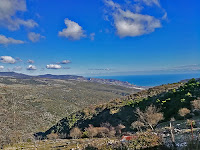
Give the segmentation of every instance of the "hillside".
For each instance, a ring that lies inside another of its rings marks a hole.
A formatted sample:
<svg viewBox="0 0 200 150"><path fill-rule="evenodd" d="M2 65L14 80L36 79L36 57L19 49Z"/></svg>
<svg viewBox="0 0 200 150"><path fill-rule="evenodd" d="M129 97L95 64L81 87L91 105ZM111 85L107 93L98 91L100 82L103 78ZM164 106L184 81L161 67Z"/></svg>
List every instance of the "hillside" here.
<svg viewBox="0 0 200 150"><path fill-rule="evenodd" d="M200 96L200 84L199 80L192 79L185 83L182 82L155 87L130 95L125 98L118 99L111 101L108 103L96 106L92 106L71 114L61 120L55 125L45 132L40 132L35 134L36 137L41 137L45 138L48 134L52 133L56 133L68 136L69 132L73 127L79 127L82 131L86 128L91 124L96 127L98 127L103 123L110 123L114 127L120 124L126 125L124 131L129 131L133 130L130 128L132 121L136 121L137 117L135 116L134 111L138 107L143 110L148 106L152 104L159 108L164 115L164 121L168 121L173 117L176 119L182 119L178 114L179 108L187 108L190 110L192 110L191 102L199 98Z"/></svg>
<svg viewBox="0 0 200 150"><path fill-rule="evenodd" d="M30 136L31 137L33 133L46 130L52 126L61 119L67 115L80 110L91 105L96 105L108 102L112 99L125 96L140 91L139 89L129 88L123 87L121 86L104 84L91 82L87 82L75 80L58 79L38 78L33 78L29 76L11 73L7 74L4 73L4 77L0 77L0 142L8 142L8 143L12 140L17 140L11 138L21 137L25 139Z"/></svg>
<svg viewBox="0 0 200 150"><path fill-rule="evenodd" d="M53 79L68 80L72 80L84 82L101 83L101 84L114 85L120 86L128 88L132 88L138 90L142 90L146 88L147 87L139 87L135 85L131 84L128 82L121 81L113 79L107 79L93 78L89 78L81 76L73 75L55 75L49 74L34 76L32 76L20 73L12 72L0 72L0 77L13 77L19 79L42 79L40 78L49 79Z"/></svg>

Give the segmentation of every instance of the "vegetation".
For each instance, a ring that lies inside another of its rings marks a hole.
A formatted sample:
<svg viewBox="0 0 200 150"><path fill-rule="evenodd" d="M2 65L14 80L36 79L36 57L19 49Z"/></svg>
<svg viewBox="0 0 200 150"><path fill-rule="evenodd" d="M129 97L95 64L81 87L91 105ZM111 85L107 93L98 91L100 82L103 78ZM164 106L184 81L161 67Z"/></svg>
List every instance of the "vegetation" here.
<svg viewBox="0 0 200 150"><path fill-rule="evenodd" d="M161 105L161 104L157 102L157 99L168 97L165 99L169 99L169 96L172 97L171 94L175 94L176 93L172 92L175 88L177 91L184 86L185 86L184 83L175 83L177 84L172 84L164 85L156 87L127 96L126 98L116 99L104 104L97 105L88 107L83 109L82 111L78 111L74 113L73 113L59 121L56 125L50 128L50 129L43 133L37 133L36 136L40 136L42 135L44 137L53 131L62 134L69 134L70 130L74 127L76 126L82 130L83 131L85 130L84 129L89 127L89 123L95 127L100 127L102 123L106 123L107 122L113 126L113 127L117 127L119 124L123 124L126 128L122 130L126 131L130 131L132 130L131 123L135 121L137 121L137 116L132 112L136 111L136 108L140 108L141 111L145 110L145 108L151 105L151 104L155 106L160 109L164 116L165 120L174 116L174 115L178 116L178 110L175 114L173 111L175 110L170 110L170 115L168 115L168 111L164 110L167 108L164 106L170 102L167 101L165 105ZM174 98L171 102L175 101L175 99ZM70 119L73 118L75 119Z"/></svg>
<svg viewBox="0 0 200 150"><path fill-rule="evenodd" d="M80 129L76 127L74 128L70 131L70 137L74 138L72 139L77 139L81 137L82 135L82 133Z"/></svg>
<svg viewBox="0 0 200 150"><path fill-rule="evenodd" d="M181 108L179 111L179 115L183 117L187 116L186 115L190 113L190 110L186 108Z"/></svg>
<svg viewBox="0 0 200 150"><path fill-rule="evenodd" d="M98 105L91 105L68 115L59 121L45 132L39 132L35 134L35 137L39 139L49 139L53 140L59 138L72 138L66 148L95 149L101 150L108 149L153 149L163 149L176 148L178 143L178 147L198 147L199 139L199 125L200 121L199 117L194 117L199 115L198 111L199 111L200 85L199 80L192 79L185 83L169 84L151 88L128 96L112 100L106 103L102 103ZM185 136L194 143L194 139L198 139L194 144L186 144L181 142L186 141ZM129 140L121 143L120 139L122 135L128 135ZM57 145L57 142L49 147L59 148L63 144ZM17 111L12 111L14 117ZM17 122L14 118L12 122ZM162 144L164 143L168 146L166 147ZM15 108L15 102L12 108Z"/></svg>
<svg viewBox="0 0 200 150"><path fill-rule="evenodd" d="M0 142L0 146L9 143L13 143L25 141L29 139L33 140L34 138L33 134L36 132L45 131L65 116L91 105L96 105L108 102L109 100L124 96L138 91L131 88L127 88L119 86L100 84L101 83L84 82L73 80L46 79L44 78L26 78L0 77ZM69 126L73 128L74 123L77 121L76 116L67 117L70 121ZM59 134L59 137L66 138L66 134ZM40 139L43 137L39 137L36 139ZM52 134L57 132L51 132Z"/></svg>
<svg viewBox="0 0 200 150"><path fill-rule="evenodd" d="M151 128L149 129L154 130L154 128L158 123L160 121L164 119L163 116L163 114L159 112L159 111L156 107L151 105L152 106L147 107L145 111L143 113L138 107L135 112L135 113L137 116L137 121L132 123L132 126L134 126L134 125L141 129L142 127ZM138 126L141 125L140 127Z"/></svg>

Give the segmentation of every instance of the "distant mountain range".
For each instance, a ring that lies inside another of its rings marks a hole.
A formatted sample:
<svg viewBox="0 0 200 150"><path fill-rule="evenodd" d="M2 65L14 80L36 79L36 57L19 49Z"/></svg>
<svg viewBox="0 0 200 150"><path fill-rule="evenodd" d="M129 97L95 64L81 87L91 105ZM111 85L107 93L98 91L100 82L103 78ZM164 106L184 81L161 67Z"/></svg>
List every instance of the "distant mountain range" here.
<svg viewBox="0 0 200 150"><path fill-rule="evenodd" d="M142 90L146 88L144 87L139 87L132 84L128 82L121 81L113 79L108 79L92 78L87 78L82 76L72 75L57 75L47 74L43 75L33 76L28 75L14 72L0 72L0 76L7 77L12 77L20 79L42 78L53 79L70 80L74 80L78 81L87 82L99 83L103 84L114 85L120 86L128 88L132 88Z"/></svg>

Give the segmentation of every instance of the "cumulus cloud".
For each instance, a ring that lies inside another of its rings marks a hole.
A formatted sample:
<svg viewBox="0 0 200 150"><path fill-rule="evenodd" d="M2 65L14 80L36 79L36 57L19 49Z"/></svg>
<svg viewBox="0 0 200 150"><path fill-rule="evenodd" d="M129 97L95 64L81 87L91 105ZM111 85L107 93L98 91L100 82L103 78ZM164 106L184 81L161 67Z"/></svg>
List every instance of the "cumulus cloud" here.
<svg viewBox="0 0 200 150"><path fill-rule="evenodd" d="M20 66L16 66L11 70L16 71L21 71L22 69L22 67Z"/></svg>
<svg viewBox="0 0 200 150"><path fill-rule="evenodd" d="M35 61L30 59L26 61L28 62L27 63L33 64L34 62Z"/></svg>
<svg viewBox="0 0 200 150"><path fill-rule="evenodd" d="M152 16L139 14L134 13L128 10L126 11L121 10L120 13L121 14L116 14L114 15L115 21L114 23L117 30L117 34L121 37L132 36L130 37L138 36L150 33L155 31L156 28L160 28L161 26L160 20L157 19Z"/></svg>
<svg viewBox="0 0 200 150"><path fill-rule="evenodd" d="M30 41L34 42L38 42L41 38L46 38L38 33L32 32L30 32L29 34L28 32L28 37Z"/></svg>
<svg viewBox="0 0 200 150"><path fill-rule="evenodd" d="M4 36L5 35L0 35L0 44L8 45L9 44L24 44L24 41L18 40L8 37Z"/></svg>
<svg viewBox="0 0 200 150"><path fill-rule="evenodd" d="M32 28L38 26L38 25L35 21L31 19L25 20L22 19L17 17L18 12L23 12L27 11L26 5L26 1L24 0L0 0L0 26L3 26L9 29L10 30L16 30L20 28L20 26L24 26L30 28Z"/></svg>
<svg viewBox="0 0 200 150"><path fill-rule="evenodd" d="M16 63L16 60L10 56L1 56L0 58L0 62L5 63L13 64Z"/></svg>
<svg viewBox="0 0 200 150"><path fill-rule="evenodd" d="M67 39L74 40L80 40L82 38L86 37L85 33L83 32L85 32L79 24L75 22L70 20L67 18L66 18L64 22L66 23L64 24L68 27L64 29L57 34L61 37L69 38Z"/></svg>
<svg viewBox="0 0 200 150"><path fill-rule="evenodd" d="M3 70L4 68L4 66L0 66L0 70Z"/></svg>
<svg viewBox="0 0 200 150"><path fill-rule="evenodd" d="M55 64L50 64L45 67L48 69L61 69L62 68L61 65Z"/></svg>
<svg viewBox="0 0 200 150"><path fill-rule="evenodd" d="M36 66L32 65L29 65L27 68L27 70L36 70L37 69Z"/></svg>
<svg viewBox="0 0 200 150"><path fill-rule="evenodd" d="M153 16L146 14L141 14L139 13L143 7L137 3L143 3L146 5L150 6L155 5L159 7L160 7L160 4L158 0L135 0L136 4L135 4L132 6L136 9L133 11L134 10L129 10L116 3L111 0L105 0L105 5L109 8L111 9L109 14L112 18L114 22L113 23L116 29L117 35L121 37L121 38L129 36L131 37L140 36L146 34L148 34L154 32L156 28L161 28L161 21Z"/></svg>

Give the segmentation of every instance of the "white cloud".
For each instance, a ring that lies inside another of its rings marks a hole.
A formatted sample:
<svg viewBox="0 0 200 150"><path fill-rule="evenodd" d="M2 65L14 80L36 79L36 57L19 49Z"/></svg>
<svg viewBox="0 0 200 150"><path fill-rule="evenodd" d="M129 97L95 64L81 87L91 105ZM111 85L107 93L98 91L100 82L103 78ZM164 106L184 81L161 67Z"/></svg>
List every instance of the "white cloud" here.
<svg viewBox="0 0 200 150"><path fill-rule="evenodd" d="M30 59L26 61L28 62L27 63L33 64L34 62L35 61Z"/></svg>
<svg viewBox="0 0 200 150"><path fill-rule="evenodd" d="M90 39L93 41L95 37L95 33L91 33L90 35Z"/></svg>
<svg viewBox="0 0 200 150"><path fill-rule="evenodd" d="M121 37L132 36L130 37L139 36L150 33L155 31L156 28L160 28L161 26L160 20L157 19L152 16L139 14L134 13L128 10L126 11L120 10L120 13L116 13L114 16L114 23L117 30L117 34Z"/></svg>
<svg viewBox="0 0 200 150"><path fill-rule="evenodd" d="M10 30L16 30L20 28L20 26L24 26L30 28L32 28L38 26L38 25L35 21L30 19L28 20L24 20L17 17L17 13L20 12L25 12L27 10L26 5L26 1L24 0L0 0L0 26L3 26L9 29Z"/></svg>
<svg viewBox="0 0 200 150"><path fill-rule="evenodd" d="M24 41L18 40L8 37L4 36L5 35L0 35L0 44L5 44L3 45L12 44L24 44Z"/></svg>
<svg viewBox="0 0 200 150"><path fill-rule="evenodd" d="M160 7L160 3L159 0L135 0L135 2L143 3L148 6L156 5L156 6Z"/></svg>
<svg viewBox="0 0 200 150"><path fill-rule="evenodd" d="M38 42L41 38L46 38L38 33L32 32L30 32L29 34L28 32L28 37L30 41L34 42Z"/></svg>
<svg viewBox="0 0 200 150"><path fill-rule="evenodd" d="M111 0L106 0L104 1L105 3L108 7L112 7L114 9L122 7L118 4L116 3L115 3Z"/></svg>
<svg viewBox="0 0 200 150"><path fill-rule="evenodd" d="M132 11L127 9L125 9L130 7L123 7L120 5L116 3L111 0L106 0L105 3L105 5L109 8L111 8L109 15L113 18L113 25L114 25L116 29L117 35L121 37L121 38L129 36L131 37L140 36L146 34L148 34L154 32L156 28L161 28L161 21L153 16L146 14L142 14L138 13L144 8L140 5L138 4L143 3L146 5L151 6L153 5L153 4L160 7L160 4L158 0L135 0L136 4L133 5L134 11Z"/></svg>
<svg viewBox="0 0 200 150"><path fill-rule="evenodd" d="M68 27L64 29L58 33L59 36L69 38L67 39L74 40L79 40L84 37L85 37L87 36L83 33L85 32L79 24L75 22L70 20L67 18L65 20L65 25Z"/></svg>
<svg viewBox="0 0 200 150"><path fill-rule="evenodd" d="M62 60L64 61L60 62L60 64L67 64L72 62L69 60Z"/></svg>
<svg viewBox="0 0 200 150"><path fill-rule="evenodd" d="M37 69L36 66L32 65L29 65L27 68L27 70L36 70Z"/></svg>
<svg viewBox="0 0 200 150"><path fill-rule="evenodd" d="M16 63L16 60L10 56L1 56L0 58L0 62L4 63L8 63L12 64Z"/></svg>
<svg viewBox="0 0 200 150"><path fill-rule="evenodd" d="M50 64L45 67L48 69L61 69L62 68L61 65L55 64Z"/></svg>
<svg viewBox="0 0 200 150"><path fill-rule="evenodd" d="M0 66L0 70L3 70L4 68L4 66Z"/></svg>

